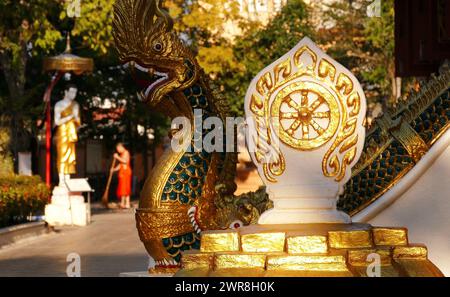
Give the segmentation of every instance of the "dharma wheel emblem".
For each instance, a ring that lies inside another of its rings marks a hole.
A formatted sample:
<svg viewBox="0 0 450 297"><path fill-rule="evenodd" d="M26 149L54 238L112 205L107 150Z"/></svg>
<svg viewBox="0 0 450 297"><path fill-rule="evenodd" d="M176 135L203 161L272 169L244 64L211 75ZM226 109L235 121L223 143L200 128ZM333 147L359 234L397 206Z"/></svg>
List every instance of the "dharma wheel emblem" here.
<svg viewBox="0 0 450 297"><path fill-rule="evenodd" d="M276 127L275 131L280 139L286 144L294 148L302 150L311 150L321 146L329 140L336 132L340 120L338 103L333 95L327 90L319 84L312 82L297 82L287 86L278 93L271 107L271 117L278 118L278 122L275 122Z"/></svg>

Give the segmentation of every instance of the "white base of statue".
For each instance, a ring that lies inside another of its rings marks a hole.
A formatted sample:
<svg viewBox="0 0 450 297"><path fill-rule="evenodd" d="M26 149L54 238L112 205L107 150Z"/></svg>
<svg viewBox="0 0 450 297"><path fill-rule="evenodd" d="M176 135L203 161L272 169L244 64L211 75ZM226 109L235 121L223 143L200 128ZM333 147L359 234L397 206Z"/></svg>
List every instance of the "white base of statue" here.
<svg viewBox="0 0 450 297"><path fill-rule="evenodd" d="M351 218L346 213L333 209L328 210L300 209L272 209L263 213L258 220L258 224L298 224L321 223L351 223Z"/></svg>
<svg viewBox="0 0 450 297"><path fill-rule="evenodd" d="M74 225L77 226L87 226L90 222L90 209L89 204L84 202L84 197L75 193L71 193L66 187L58 186L54 188L52 195L52 203L45 206L45 219L48 224L52 226Z"/></svg>
<svg viewBox="0 0 450 297"><path fill-rule="evenodd" d="M290 186L272 186L269 192L269 197L274 203L274 208L265 212L260 216L258 224L298 224L321 223L342 223L346 224L351 222L350 216L343 212L337 210L336 205L338 188L332 186L319 184L309 186L309 191Z"/></svg>

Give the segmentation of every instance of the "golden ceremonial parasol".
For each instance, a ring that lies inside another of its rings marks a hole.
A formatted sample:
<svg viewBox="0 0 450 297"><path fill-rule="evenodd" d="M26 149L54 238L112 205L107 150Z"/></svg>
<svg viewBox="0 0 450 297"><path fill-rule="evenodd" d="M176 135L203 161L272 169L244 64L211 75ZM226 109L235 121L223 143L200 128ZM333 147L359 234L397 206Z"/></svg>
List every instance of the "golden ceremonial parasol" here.
<svg viewBox="0 0 450 297"><path fill-rule="evenodd" d="M48 71L73 72L77 75L81 75L85 72L92 72L94 65L93 59L89 58L85 58L77 56L71 53L70 36L67 36L66 49L62 54L44 59L43 66L43 70L47 72Z"/></svg>

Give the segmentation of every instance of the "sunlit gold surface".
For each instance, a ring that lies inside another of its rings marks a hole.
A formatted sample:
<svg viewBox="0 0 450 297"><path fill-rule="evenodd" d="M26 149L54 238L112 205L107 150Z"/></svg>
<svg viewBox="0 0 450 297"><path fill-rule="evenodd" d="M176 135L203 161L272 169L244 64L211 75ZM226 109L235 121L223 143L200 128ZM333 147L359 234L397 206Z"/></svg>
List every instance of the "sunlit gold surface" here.
<svg viewBox="0 0 450 297"><path fill-rule="evenodd" d="M214 264L215 270L225 269L232 268L257 268L264 269L266 260L266 256L263 254L259 254L253 253L255 254L245 253L216 253L214 259Z"/></svg>
<svg viewBox="0 0 450 297"><path fill-rule="evenodd" d="M402 267L405 272L406 276L415 277L422 277L439 276L443 276L439 269L432 263L428 260L418 260L404 259L400 259L395 262Z"/></svg>
<svg viewBox="0 0 450 297"><path fill-rule="evenodd" d="M348 271L343 271L335 270L337 271L332 271L312 270L271 270L266 272L264 275L266 277L350 277L353 275L352 272Z"/></svg>
<svg viewBox="0 0 450 297"><path fill-rule="evenodd" d="M188 251L183 254L183 264L182 268L188 270L192 269L205 268L209 269L210 265L211 267L213 263L213 254L211 253L201 253Z"/></svg>
<svg viewBox="0 0 450 297"><path fill-rule="evenodd" d="M156 267L158 268L153 268L148 270L149 274L155 275L170 274L174 274L180 269L176 267Z"/></svg>
<svg viewBox="0 0 450 297"><path fill-rule="evenodd" d="M188 208L187 206L179 206L179 204L177 209L162 209L154 210L138 209L136 212L136 221L142 242L144 242L148 240L169 237L195 231L191 224L188 225L189 219L186 215Z"/></svg>
<svg viewBox="0 0 450 297"><path fill-rule="evenodd" d="M184 269L178 270L178 272L176 274L177 277L206 277L210 276L210 272L209 268L198 268L194 269Z"/></svg>
<svg viewBox="0 0 450 297"><path fill-rule="evenodd" d="M395 247L393 251L393 257L397 259L427 259L427 249L425 246L419 245L415 245L413 246Z"/></svg>
<svg viewBox="0 0 450 297"><path fill-rule="evenodd" d="M400 246L407 245L408 241L407 234L407 228L374 228L372 229L374 243L375 245L388 246Z"/></svg>
<svg viewBox="0 0 450 297"><path fill-rule="evenodd" d="M200 248L201 252L220 252L235 251L239 251L239 236L237 232L232 230L225 230L223 231L207 231L202 234L201 241L201 246Z"/></svg>
<svg viewBox="0 0 450 297"><path fill-rule="evenodd" d="M403 277L408 276L403 273L405 272L400 272L398 268L394 267L394 265L382 265L380 268L380 275L383 277ZM352 266L351 270L353 274L353 276L358 277L367 277L367 270L368 266L367 265L364 265L360 266Z"/></svg>
<svg viewBox="0 0 450 297"><path fill-rule="evenodd" d="M81 123L75 118L72 119L57 127L56 137L57 159L57 168L59 174L76 174L76 144L78 140L77 129ZM74 111L74 105L79 103L73 102L68 107L61 112L61 118L64 118L73 115Z"/></svg>
<svg viewBox="0 0 450 297"><path fill-rule="evenodd" d="M344 248L364 248L371 247L372 245L371 232L368 230L352 230L350 231L331 231L328 233L329 239L329 244L331 248L343 249Z"/></svg>
<svg viewBox="0 0 450 297"><path fill-rule="evenodd" d="M80 74L84 72L93 72L93 60L88 58L81 58L76 56L70 55L61 55L56 57L48 58L44 59L44 71L57 71L68 72L72 71L76 74Z"/></svg>
<svg viewBox="0 0 450 297"><path fill-rule="evenodd" d="M359 250L349 250L348 253L348 261L350 265L357 266L367 266L368 262L367 259L370 254L378 254L380 257L380 264L383 265L390 265L392 264L391 257L391 253L390 249L361 249Z"/></svg>
<svg viewBox="0 0 450 297"><path fill-rule="evenodd" d="M280 140L292 147L302 150L310 150L318 148L329 140L335 133L339 124L339 107L336 98L325 88L317 83L307 82L296 82L288 85L278 93L275 100L272 104L271 112L271 116L280 120L274 123L275 132L279 134ZM326 120L326 125L322 124L322 126L317 123L318 119ZM300 103L294 100L295 97L301 97ZM315 100L311 100L310 96L314 96ZM290 111L282 111L283 108ZM317 110L323 108L322 112Z"/></svg>
<svg viewBox="0 0 450 297"><path fill-rule="evenodd" d="M213 271L208 271L206 275L203 276L216 277L228 277L231 275L234 277L264 277L266 272L263 268L223 268L225 269L221 269Z"/></svg>
<svg viewBox="0 0 450 297"><path fill-rule="evenodd" d="M183 268L174 276L231 276L236 277L254 276L281 277L302 276L306 277L317 276L326 277L359 276L364 277L373 272L371 268L374 260L373 254L379 254L381 277L410 276L444 276L427 258L427 251L425 246L417 245L410 245L407 241L407 230L403 228L388 228L372 227L366 224L300 224L298 225L259 225L244 227L237 230L241 238L259 240L258 249L264 247L264 240L270 237L261 237L262 234L280 234L278 240L282 238L281 234L286 236L284 249L280 251L254 252L242 251L245 240L241 240L240 252L187 252L182 259ZM375 247L372 241L375 237L383 244ZM273 242L267 241L267 250L272 249ZM294 244L289 251L289 242ZM324 249L323 243L329 247ZM295 253L291 252L295 246ZM406 244L400 247L399 243ZM308 253L313 251L317 253Z"/></svg>
<svg viewBox="0 0 450 297"><path fill-rule="evenodd" d="M285 233L281 232L275 233L265 233L245 234L241 236L241 244L243 252L283 252L285 244Z"/></svg>
<svg viewBox="0 0 450 297"><path fill-rule="evenodd" d="M71 71L78 75L79 75L85 72L92 72L94 67L93 59L89 58L84 58L71 54L70 35L68 35L66 41L66 49L64 53L60 55L44 59L43 63L43 67L44 71L52 71L69 72Z"/></svg>
<svg viewBox="0 0 450 297"><path fill-rule="evenodd" d="M161 201L164 186L173 170L183 155L184 150L176 151L170 150L166 150L158 160L146 181L143 188L139 205L139 209L136 210L136 224L140 238L149 254L157 261L171 258L168 253L162 242L162 238L167 238L195 231L187 215L190 205L181 205L175 201ZM177 110L173 105L167 104L165 107L166 112L174 116L178 116L188 109L187 104L179 103Z"/></svg>
<svg viewBox="0 0 450 297"><path fill-rule="evenodd" d="M295 236L287 238L287 250L289 254L301 254L322 253L327 253L328 249L327 242L327 236L315 236Z"/></svg>
<svg viewBox="0 0 450 297"><path fill-rule="evenodd" d="M348 271L346 264L346 260L344 256L314 255L282 255L278 256L268 256L266 270L286 270L309 271Z"/></svg>

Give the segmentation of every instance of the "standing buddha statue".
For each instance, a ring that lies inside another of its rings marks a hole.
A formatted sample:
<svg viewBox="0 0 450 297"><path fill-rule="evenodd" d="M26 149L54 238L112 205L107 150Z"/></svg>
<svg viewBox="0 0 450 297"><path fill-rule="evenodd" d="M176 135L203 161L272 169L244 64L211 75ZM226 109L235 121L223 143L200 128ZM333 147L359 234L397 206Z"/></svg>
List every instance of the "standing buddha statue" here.
<svg viewBox="0 0 450 297"><path fill-rule="evenodd" d="M56 126L58 126L56 134L57 152L57 168L59 176L59 182L60 186L63 185L63 181L70 178L70 174L76 174L76 143L78 140L77 129L81 123L79 113L79 105L75 100L77 93L77 87L74 85L69 85L64 94L64 99L57 102L54 109Z"/></svg>

